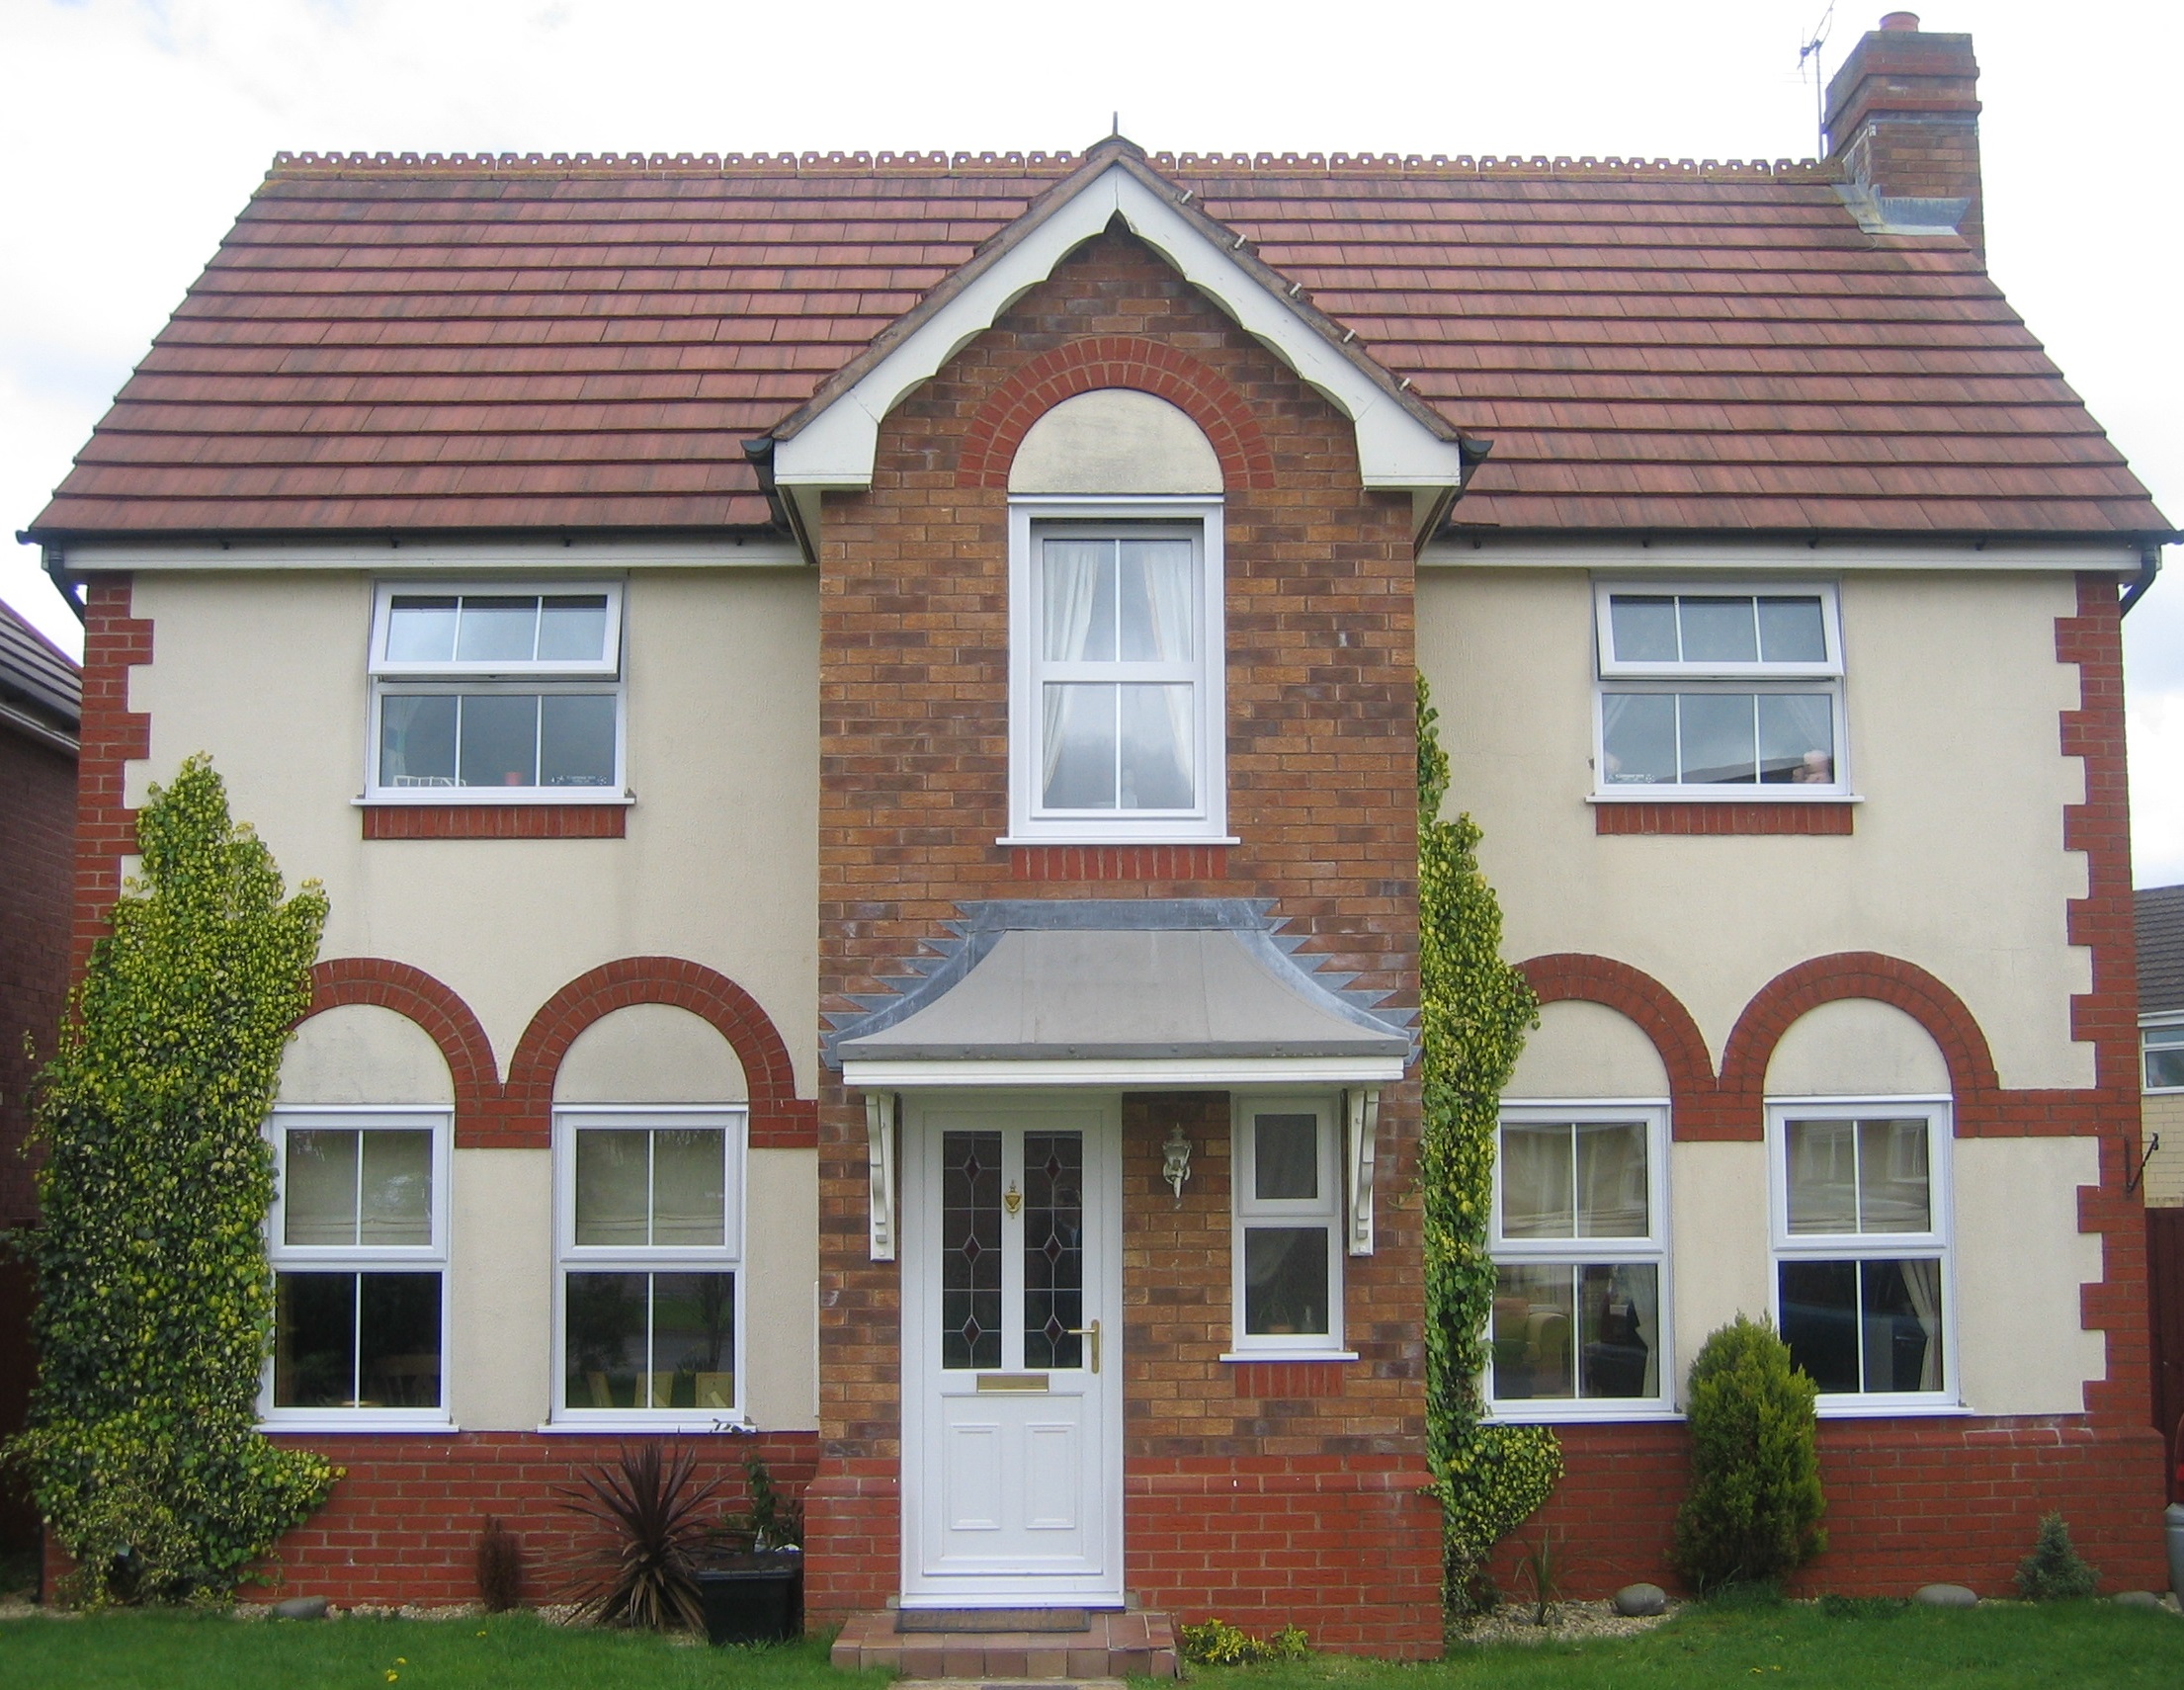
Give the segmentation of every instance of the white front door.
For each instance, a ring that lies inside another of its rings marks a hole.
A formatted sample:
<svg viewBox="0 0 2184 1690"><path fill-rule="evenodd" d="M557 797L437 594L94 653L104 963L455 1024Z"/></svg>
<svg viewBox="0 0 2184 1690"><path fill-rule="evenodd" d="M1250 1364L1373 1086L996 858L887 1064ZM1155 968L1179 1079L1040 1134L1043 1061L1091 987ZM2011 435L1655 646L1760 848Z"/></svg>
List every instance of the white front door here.
<svg viewBox="0 0 2184 1690"><path fill-rule="evenodd" d="M905 1098L903 1238L904 1289L903 1602L913 1606L1122 1605L1122 1559L1119 1100L1044 1097Z"/></svg>

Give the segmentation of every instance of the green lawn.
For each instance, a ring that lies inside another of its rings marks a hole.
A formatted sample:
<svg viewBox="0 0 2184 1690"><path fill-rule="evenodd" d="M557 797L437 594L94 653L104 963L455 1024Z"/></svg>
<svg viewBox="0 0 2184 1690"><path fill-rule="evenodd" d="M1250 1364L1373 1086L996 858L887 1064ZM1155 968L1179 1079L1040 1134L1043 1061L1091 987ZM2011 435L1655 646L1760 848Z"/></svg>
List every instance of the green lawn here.
<svg viewBox="0 0 2184 1690"><path fill-rule="evenodd" d="M1842 1618L1806 1604L1694 1611L1642 1638L1582 1644L1459 1646L1446 1662L1407 1667L1319 1656L1295 1666L1193 1670L1197 1690L1689 1690L1757 1685L1847 1690L2184 1686L2184 1619L2086 1602L2036 1608L1993 1606L1968 1612L1870 1609ZM680 1647L646 1636L552 1629L522 1615L464 1622L345 1619L330 1623L246 1623L181 1614L122 1613L76 1620L0 1622L0 1685L9 1690L611 1690L732 1686L745 1690L878 1690L882 1676L835 1673L819 1641L757 1651Z"/></svg>

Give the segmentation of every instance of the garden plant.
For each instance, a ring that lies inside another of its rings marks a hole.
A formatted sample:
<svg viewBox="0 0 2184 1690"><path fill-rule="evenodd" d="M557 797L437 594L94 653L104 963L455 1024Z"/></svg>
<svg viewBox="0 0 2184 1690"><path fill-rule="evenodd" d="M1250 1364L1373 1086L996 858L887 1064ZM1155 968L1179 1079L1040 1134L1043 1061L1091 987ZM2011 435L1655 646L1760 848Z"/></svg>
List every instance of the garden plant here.
<svg viewBox="0 0 2184 1690"><path fill-rule="evenodd" d="M1674 1526L1677 1569L1702 1593L1741 1584L1779 1580L1826 1548L1826 1536L1820 1522L1825 1507L1817 1462L1815 1389L1809 1377L1794 1367L1788 1347L1770 1324L1740 1315L1709 1336L1691 1370L1686 1397L1692 1452L1691 1485Z"/></svg>

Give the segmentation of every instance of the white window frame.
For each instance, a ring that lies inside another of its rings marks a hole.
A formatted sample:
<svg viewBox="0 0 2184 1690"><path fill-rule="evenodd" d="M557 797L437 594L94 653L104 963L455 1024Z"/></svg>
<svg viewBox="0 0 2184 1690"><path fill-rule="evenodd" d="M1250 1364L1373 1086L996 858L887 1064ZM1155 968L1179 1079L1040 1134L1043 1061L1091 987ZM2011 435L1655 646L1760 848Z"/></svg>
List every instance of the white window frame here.
<svg viewBox="0 0 2184 1690"><path fill-rule="evenodd" d="M264 1130L275 1159L275 1194L266 1223L268 1257L273 1272L317 1270L437 1272L440 1282L440 1405L432 1408L308 1408L276 1406L274 1399L275 1361L269 1353L262 1376L258 1412L263 1426L288 1430L356 1430L450 1429L454 1426L449 1235L451 1205L453 1115L446 1107L278 1105L269 1115ZM433 1241L426 1245L290 1245L284 1242L288 1133L295 1129L340 1131L424 1130L432 1134L430 1222Z"/></svg>
<svg viewBox="0 0 2184 1690"><path fill-rule="evenodd" d="M588 577L570 581L386 578L375 583L368 660L370 696L367 726L365 803L373 804L612 804L629 803L625 581ZM610 784L597 787L388 787L381 784L382 711L387 697L493 692L612 696L615 701L615 770ZM494 663L396 661L384 657L394 597L563 597L604 593L608 601L603 655L599 660L511 660Z"/></svg>
<svg viewBox="0 0 2184 1690"><path fill-rule="evenodd" d="M2168 1013L2143 1017L2140 1024L2140 1072L2142 1091L2150 1095L2176 1095L2184 1092L2184 1086L2157 1086L2149 1083L2147 1075L2147 1058L2149 1052L2149 1034L2160 1033L2173 1035L2161 1043L2168 1048L2184 1048L2184 1014Z"/></svg>
<svg viewBox="0 0 2184 1690"><path fill-rule="evenodd" d="M561 1105L553 1111L554 1231L550 1409L543 1431L711 1432L749 1425L746 1235L747 1105ZM734 1404L725 1411L700 1411L692 1408L573 1407L566 1404L566 1279L570 1272L726 1272L734 1274ZM683 1128L720 1129L724 1134L723 1243L719 1246L580 1246L575 1243L575 1137L586 1128L656 1130Z"/></svg>
<svg viewBox="0 0 2184 1690"><path fill-rule="evenodd" d="M1495 1263L1579 1266L1651 1265L1656 1269L1656 1394L1649 1397L1497 1397L1489 1314L1482 1397L1490 1418L1511 1423L1658 1420L1678 1417L1669 1211L1670 1105L1667 1099L1583 1098L1579 1099L1530 1099L1504 1104L1497 1119L1488 1250ZM1561 1125L1571 1123L1640 1123L1645 1127L1648 1232L1641 1237L1506 1238L1503 1232L1501 1130L1510 1125ZM1573 1388L1582 1382L1573 1358Z"/></svg>
<svg viewBox="0 0 2184 1690"><path fill-rule="evenodd" d="M1645 579L1616 575L1594 577L1595 681L1592 719L1593 802L1810 803L1854 800L1851 778L1839 590L1835 581L1806 578ZM1606 778L1605 714L1609 693L1703 694L1807 694L1822 690L1830 697L1835 779L1828 783L1610 783ZM1825 656L1817 663L1618 661L1614 656L1611 604L1615 597L1755 597L1816 596L1820 599Z"/></svg>
<svg viewBox="0 0 2184 1690"><path fill-rule="evenodd" d="M1844 1418L1962 1412L1963 1358L1958 1344L1952 1187L1953 1100L1946 1096L1915 1095L1770 1099L1765 1107L1771 1242L1768 1282L1769 1312L1778 1332L1782 1330L1781 1266L1786 1261L1888 1260L1924 1257L1940 1259L1943 1388L1934 1392L1823 1393L1816 1399L1820 1415ZM1790 1233L1788 1225L1788 1121L1905 1119L1922 1116L1927 1121L1930 1228L1926 1232Z"/></svg>
<svg viewBox="0 0 2184 1690"><path fill-rule="evenodd" d="M1216 496L1014 497L1009 503L1010 797L1009 829L1001 844L1234 843L1226 835L1224 565L1222 500ZM1111 534L1131 526L1193 539L1199 567L1200 625L1195 660L1197 802L1188 812L1048 811L1041 805L1044 722L1040 690L1044 671L1038 540L1045 528L1077 525Z"/></svg>
<svg viewBox="0 0 2184 1690"><path fill-rule="evenodd" d="M1231 1100L1231 1280L1232 1349L1221 1358L1226 1361L1356 1360L1358 1355L1344 1344L1344 1292L1347 1226L1344 1181L1345 1123L1339 1094L1317 1091L1237 1093ZM1328 1331L1323 1334L1249 1334L1244 1330L1246 1232L1256 1225L1325 1225L1327 1236L1328 1270ZM1254 1117L1258 1114L1297 1114L1313 1113L1318 1121L1319 1196L1313 1199L1258 1199L1255 1193Z"/></svg>

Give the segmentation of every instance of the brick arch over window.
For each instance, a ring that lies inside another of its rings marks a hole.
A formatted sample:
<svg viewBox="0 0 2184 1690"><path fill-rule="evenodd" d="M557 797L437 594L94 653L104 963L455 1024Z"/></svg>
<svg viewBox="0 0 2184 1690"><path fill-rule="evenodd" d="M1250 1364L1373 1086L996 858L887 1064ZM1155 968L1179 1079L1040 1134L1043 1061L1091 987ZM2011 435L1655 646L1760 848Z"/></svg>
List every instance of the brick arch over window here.
<svg viewBox="0 0 2184 1690"><path fill-rule="evenodd" d="M1678 1139L1740 1137L1711 1129L1710 1113L1716 1094L1716 1077L1704 1038L1692 1014L1664 984L1638 969L1613 959L1578 952L1538 956L1519 965L1543 1006L1563 1001L1589 1002L1615 1010L1634 1022L1650 1039L1664 1065L1670 1082L1673 1132Z"/></svg>
<svg viewBox="0 0 2184 1690"><path fill-rule="evenodd" d="M638 956L606 964L568 982L532 1016L511 1061L504 1102L504 1129L511 1139L544 1145L549 1142L554 1081L567 1050L587 1027L613 1011L637 1004L669 1004L702 1017L726 1040L743 1067L749 1092L749 1142L753 1148L800 1148L816 1146L816 1101L797 1097L794 1070L785 1042L761 1005L726 975L685 959Z"/></svg>
<svg viewBox="0 0 2184 1690"><path fill-rule="evenodd" d="M378 958L350 957L323 961L312 967L312 999L300 1021L338 1007L367 1005L387 1009L412 1021L432 1039L448 1064L453 1085L459 1140L490 1118L496 1111L502 1092L494 1053L477 1017L461 996L439 979L409 965Z"/></svg>
<svg viewBox="0 0 2184 1690"><path fill-rule="evenodd" d="M1243 395L1223 374L1185 351L1138 336L1106 336L1075 340L1036 356L1014 371L981 404L966 429L957 477L958 486L1005 489L1014 456L1032 425L1059 402L1101 388L1126 388L1151 393L1181 408L1207 436L1220 464L1225 490L1268 489L1276 484L1273 454Z"/></svg>
<svg viewBox="0 0 2184 1690"><path fill-rule="evenodd" d="M1868 999L1891 1005L1912 1017L1928 1032L1944 1055L1956 1100L1982 1115L1997 1103L1998 1077L1985 1036L1961 998L1944 982L1918 966L1878 953L1856 952L1815 958L1785 971L1755 994L1738 1019L1725 1047L1721 1086L1722 1108L1757 1119L1763 1112L1766 1071L1779 1041L1801 1017L1825 1003L1847 999Z"/></svg>

